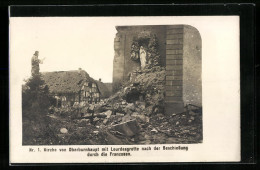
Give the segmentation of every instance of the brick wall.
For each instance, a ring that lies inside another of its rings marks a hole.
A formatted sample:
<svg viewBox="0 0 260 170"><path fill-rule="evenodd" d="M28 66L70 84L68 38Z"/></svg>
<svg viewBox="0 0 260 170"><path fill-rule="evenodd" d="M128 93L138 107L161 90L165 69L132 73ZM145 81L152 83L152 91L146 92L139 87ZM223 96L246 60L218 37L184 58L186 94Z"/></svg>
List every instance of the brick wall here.
<svg viewBox="0 0 260 170"><path fill-rule="evenodd" d="M165 92L165 96L166 114L170 114L183 111L183 34L184 34L183 30L184 30L182 25L177 25L173 26L167 26L166 29L166 79Z"/></svg>

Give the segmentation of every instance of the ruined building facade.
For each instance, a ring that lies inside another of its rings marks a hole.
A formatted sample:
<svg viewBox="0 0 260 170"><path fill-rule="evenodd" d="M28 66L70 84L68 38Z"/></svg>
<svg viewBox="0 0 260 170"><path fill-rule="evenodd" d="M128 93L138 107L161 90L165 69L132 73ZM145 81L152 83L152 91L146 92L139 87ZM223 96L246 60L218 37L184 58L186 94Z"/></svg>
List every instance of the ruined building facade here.
<svg viewBox="0 0 260 170"><path fill-rule="evenodd" d="M129 74L138 68L140 68L140 64L131 59L131 50L134 37L138 36L139 32L148 31L157 36L158 42L158 51L160 55L160 65L166 68L166 73L165 78L166 82L165 87L165 107L166 113L174 113L183 111L184 106L188 104L193 104L197 106L202 106L202 55L202 47L200 33L196 28L188 25L155 25L151 26L116 26L117 32L114 42L114 48L115 52L113 64L113 91L115 92L119 89L121 82L129 80Z"/></svg>

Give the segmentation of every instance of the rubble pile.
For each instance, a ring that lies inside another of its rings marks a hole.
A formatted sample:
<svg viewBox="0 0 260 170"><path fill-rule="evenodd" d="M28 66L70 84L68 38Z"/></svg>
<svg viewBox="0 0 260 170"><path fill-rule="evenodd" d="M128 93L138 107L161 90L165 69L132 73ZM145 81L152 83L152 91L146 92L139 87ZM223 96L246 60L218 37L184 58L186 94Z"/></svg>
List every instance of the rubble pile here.
<svg viewBox="0 0 260 170"><path fill-rule="evenodd" d="M135 104L133 106L139 114L152 115L150 114L157 113L163 113L164 103L164 95L165 73L165 68L161 67L157 66L159 67L154 67L150 69L147 68L141 71L142 70L137 70L133 73L132 74L130 78L130 81L125 84L121 89L121 90L107 100L107 103L112 104L124 104L124 101ZM125 106L120 105L123 107Z"/></svg>
<svg viewBox="0 0 260 170"><path fill-rule="evenodd" d="M164 99L165 69L161 67L154 67L151 69L137 70L130 75L130 81L126 82L118 92L106 99L102 100L97 104L75 105L69 108L50 108L47 117L49 123L47 124L48 134L44 134L45 139L40 138L40 144L62 144L87 145L96 144L104 145L108 144L112 145L125 144L147 144L180 143L198 143L202 141L202 113L201 108L191 105L186 107L185 112L176 114L164 115ZM48 135L51 140L48 140Z"/></svg>

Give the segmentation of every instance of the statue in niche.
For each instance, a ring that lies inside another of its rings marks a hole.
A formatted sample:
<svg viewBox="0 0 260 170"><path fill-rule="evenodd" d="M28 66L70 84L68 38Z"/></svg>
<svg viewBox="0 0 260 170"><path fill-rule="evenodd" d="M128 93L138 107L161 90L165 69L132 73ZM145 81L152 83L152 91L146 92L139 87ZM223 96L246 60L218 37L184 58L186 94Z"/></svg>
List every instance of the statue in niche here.
<svg viewBox="0 0 260 170"><path fill-rule="evenodd" d="M144 69L146 65L146 52L143 46L140 46L140 51L139 49L140 56L139 54L140 57L141 69Z"/></svg>
<svg viewBox="0 0 260 170"><path fill-rule="evenodd" d="M160 66L159 60L160 62L160 56L158 50L158 45L159 47L158 40L155 34L154 34L149 31L142 31L134 37L133 36L133 40L131 48L131 54L130 52L131 58L132 60L137 62L140 63L140 67L143 71L146 68L151 68L155 66Z"/></svg>

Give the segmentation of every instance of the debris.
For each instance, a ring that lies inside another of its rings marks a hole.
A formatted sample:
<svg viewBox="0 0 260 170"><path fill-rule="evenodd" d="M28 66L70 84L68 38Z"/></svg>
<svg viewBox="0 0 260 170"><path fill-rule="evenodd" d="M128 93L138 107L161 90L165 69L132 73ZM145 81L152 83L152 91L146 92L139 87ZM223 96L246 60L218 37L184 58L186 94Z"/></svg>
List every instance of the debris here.
<svg viewBox="0 0 260 170"><path fill-rule="evenodd" d="M83 119L92 119L93 117L98 118L106 118L107 116L107 115L103 113L99 113L91 114L88 113L84 115L80 118Z"/></svg>
<svg viewBox="0 0 260 170"><path fill-rule="evenodd" d="M110 110L107 111L103 113L105 114L107 118L110 118L111 114L112 116L112 111Z"/></svg>
<svg viewBox="0 0 260 170"><path fill-rule="evenodd" d="M134 112L130 115L133 117L135 117L139 115L139 113L135 112Z"/></svg>
<svg viewBox="0 0 260 170"><path fill-rule="evenodd" d="M136 117L134 118L141 120L143 122L149 122L149 118L147 116L138 114L139 115L133 115L132 113L132 117Z"/></svg>
<svg viewBox="0 0 260 170"><path fill-rule="evenodd" d="M151 141L150 140L146 140L144 144L151 144Z"/></svg>
<svg viewBox="0 0 260 170"><path fill-rule="evenodd" d="M94 134L98 134L100 132L98 131L93 131Z"/></svg>
<svg viewBox="0 0 260 170"><path fill-rule="evenodd" d="M66 128L62 128L61 127L60 132L64 134L68 133L68 130Z"/></svg>
<svg viewBox="0 0 260 170"><path fill-rule="evenodd" d="M108 120L109 119L104 119L103 122L103 124L107 124Z"/></svg>
<svg viewBox="0 0 260 170"><path fill-rule="evenodd" d="M151 132L158 133L158 132L154 127L151 131Z"/></svg>
<svg viewBox="0 0 260 170"><path fill-rule="evenodd" d="M88 119L82 119L78 121L78 126L82 127L87 126L90 122L90 120Z"/></svg>
<svg viewBox="0 0 260 170"><path fill-rule="evenodd" d="M121 140L110 133L108 132L106 132L106 136L107 144L110 145L123 145L124 144L122 140L121 142Z"/></svg>
<svg viewBox="0 0 260 170"><path fill-rule="evenodd" d="M93 122L99 121L101 119L96 117L93 119Z"/></svg>
<svg viewBox="0 0 260 170"><path fill-rule="evenodd" d="M42 144L82 144L86 145L93 144L108 145L141 144L189 143L193 142L196 143L202 141L202 113L201 115L202 108L188 105L185 112L179 114L175 113L168 115L163 114L165 87L165 69L160 67L156 68L147 69L136 71L134 77L129 81L124 82L120 90L108 98L97 104L89 104L80 108L54 108L54 113L47 115L51 122L50 125L50 129L54 129L54 132L61 131L59 141L57 142L51 140ZM66 127L63 130L59 127ZM30 130L35 132L40 130ZM82 117L79 116L82 112Z"/></svg>
<svg viewBox="0 0 260 170"><path fill-rule="evenodd" d="M126 122L131 120L133 118L129 115L131 114L127 114L123 117L122 118L122 122Z"/></svg>
<svg viewBox="0 0 260 170"><path fill-rule="evenodd" d="M130 137L135 135L139 133L139 127L136 121L137 120L129 120L131 121L124 122L113 126L113 130L114 128L115 130L120 132L125 135Z"/></svg>
<svg viewBox="0 0 260 170"><path fill-rule="evenodd" d="M131 110L131 111L135 111L135 107L133 103L129 103L125 108Z"/></svg>
<svg viewBox="0 0 260 170"><path fill-rule="evenodd" d="M116 113L116 116L120 116L123 117L125 115L121 113Z"/></svg>

